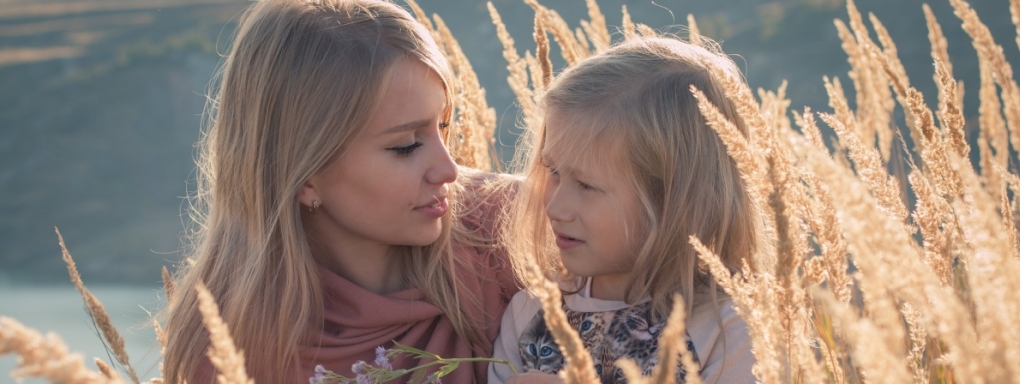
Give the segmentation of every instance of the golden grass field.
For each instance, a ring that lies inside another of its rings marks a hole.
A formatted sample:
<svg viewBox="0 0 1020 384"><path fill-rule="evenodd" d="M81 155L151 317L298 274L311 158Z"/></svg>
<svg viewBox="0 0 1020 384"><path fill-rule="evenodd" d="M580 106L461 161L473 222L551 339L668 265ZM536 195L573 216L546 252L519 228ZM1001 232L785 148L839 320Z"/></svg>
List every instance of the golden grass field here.
<svg viewBox="0 0 1020 384"><path fill-rule="evenodd" d="M750 132L745 138L708 103L701 103L702 113L720 135L767 218L771 246L754 256L765 272L732 276L696 238L690 238L704 265L732 298L749 327L757 362L753 370L762 383L1008 383L1020 381L1020 246L1018 236L1020 181L1016 151L1020 149L1020 90L1003 52L1020 48L1020 0L1010 0L1009 10L1018 29L1017 41L996 41L965 0L949 0L959 19L937 21L926 6L933 70L932 79L908 79L893 42L878 16L865 19L851 0L847 5L848 20L835 22L852 70L846 85L837 76L823 80L831 109L822 113L791 107L782 88L752 92L743 80L720 73ZM38 376L61 384L139 381L100 304L84 287L65 248L65 262L118 362L96 361L97 372L65 348L57 335L42 335L11 318L0 317L0 354L18 354L19 367L11 374L16 377ZM589 18L573 28L556 13L532 0L524 0L536 10L536 52L519 53L491 3L490 7L511 73L508 82L529 121L537 97L553 72L548 56L553 41L569 66L607 45L613 38L595 1L588 0ZM411 1L419 18L431 28L450 58L457 78L454 84L459 126L467 128L451 147L461 165L491 169L495 111L488 106L472 67L440 17L429 18ZM558 329L557 341L568 353L568 367L561 375L569 383L588 383L594 377L589 358L565 324L556 287L536 273L549 324ZM247 383L242 351L236 351L211 299L200 292L203 313L214 340L208 354L221 373L220 383ZM960 23L971 38L980 63L980 93L965 96L953 70L940 23ZM656 33L651 27L632 21L624 10L622 38ZM665 338L661 361L690 363L685 351ZM980 99L977 121L964 121L963 97ZM911 84L932 81L938 86L938 99L926 100ZM677 307L665 332L682 333L682 307ZM673 375L659 368L650 378L631 377L631 382L658 382ZM689 41L700 41L696 20L688 16ZM905 172L888 172L895 161L909 164ZM830 126L836 136L823 137L819 124ZM854 89L854 110L843 89ZM46 12L28 6L23 12Z"/></svg>

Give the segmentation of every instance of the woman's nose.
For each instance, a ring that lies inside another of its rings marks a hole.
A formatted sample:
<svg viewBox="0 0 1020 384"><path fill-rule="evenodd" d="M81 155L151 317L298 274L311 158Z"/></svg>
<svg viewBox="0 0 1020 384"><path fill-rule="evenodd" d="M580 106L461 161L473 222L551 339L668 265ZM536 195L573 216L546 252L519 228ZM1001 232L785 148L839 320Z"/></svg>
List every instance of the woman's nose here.
<svg viewBox="0 0 1020 384"><path fill-rule="evenodd" d="M433 152L432 158L430 159L433 163L429 168L425 176L427 182L431 184L441 184L452 183L457 179L458 171L457 166L445 145L440 144L441 149Z"/></svg>

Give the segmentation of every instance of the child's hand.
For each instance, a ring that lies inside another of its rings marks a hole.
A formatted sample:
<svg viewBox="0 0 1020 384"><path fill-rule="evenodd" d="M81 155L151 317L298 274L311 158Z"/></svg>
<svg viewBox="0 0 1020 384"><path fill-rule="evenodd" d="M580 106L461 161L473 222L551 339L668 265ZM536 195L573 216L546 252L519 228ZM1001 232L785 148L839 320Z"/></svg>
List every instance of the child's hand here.
<svg viewBox="0 0 1020 384"><path fill-rule="evenodd" d="M546 383L551 384L563 384L564 382L559 376L542 372L537 370L530 370L525 373L513 376L507 379L506 384L529 384L533 383L542 384Z"/></svg>

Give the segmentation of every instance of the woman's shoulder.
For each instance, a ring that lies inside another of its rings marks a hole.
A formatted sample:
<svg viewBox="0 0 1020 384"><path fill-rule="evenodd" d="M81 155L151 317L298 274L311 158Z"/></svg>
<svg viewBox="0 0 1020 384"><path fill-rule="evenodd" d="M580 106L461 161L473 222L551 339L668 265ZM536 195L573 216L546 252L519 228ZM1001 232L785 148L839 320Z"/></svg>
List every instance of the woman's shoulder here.
<svg viewBox="0 0 1020 384"><path fill-rule="evenodd" d="M475 243L478 239L482 243L490 243L496 239L509 203L516 193L522 180L518 177L512 175L486 172L462 167L459 171L455 204L455 212L458 224L468 233L474 235L462 240L477 240L466 242Z"/></svg>
<svg viewBox="0 0 1020 384"><path fill-rule="evenodd" d="M487 172L471 168L460 167L458 171L457 184L460 188L461 200L464 204L469 206L482 203L504 203L511 198L516 192L523 179L515 175L500 173Z"/></svg>

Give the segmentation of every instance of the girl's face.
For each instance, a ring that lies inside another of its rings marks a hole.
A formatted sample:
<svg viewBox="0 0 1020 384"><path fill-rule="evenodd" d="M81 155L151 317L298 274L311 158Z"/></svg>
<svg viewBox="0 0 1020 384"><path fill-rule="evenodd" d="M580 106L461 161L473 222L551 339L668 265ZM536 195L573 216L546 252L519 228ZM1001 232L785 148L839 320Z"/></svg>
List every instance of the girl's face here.
<svg viewBox="0 0 1020 384"><path fill-rule="evenodd" d="M637 240L642 216L639 199L634 190L617 176L624 167L599 166L599 164L621 164L617 161L601 161L597 164L585 161L565 161L555 149L547 147L542 150L542 160L548 169L544 199L546 210L564 266L574 275L593 278L592 295L601 299L624 300L623 296L630 279L632 268L637 252ZM552 110L546 116L547 138L557 130L570 129L570 114ZM597 153L587 158L603 157L620 160L625 157L618 153ZM597 145L586 150L597 151L613 146ZM561 139L558 145L578 145L578 143L563 143Z"/></svg>
<svg viewBox="0 0 1020 384"><path fill-rule="evenodd" d="M316 199L321 205L315 213L307 216L307 222L322 241L356 248L362 245L402 245L425 246L437 240L442 230L441 218L448 210L447 200L448 184L457 179L457 168L444 144L439 126L446 100L442 82L427 66L413 59L400 59L389 72L389 82L383 85L380 105L362 132L352 138L343 156L309 179L302 189L299 198L303 206L310 207Z"/></svg>

